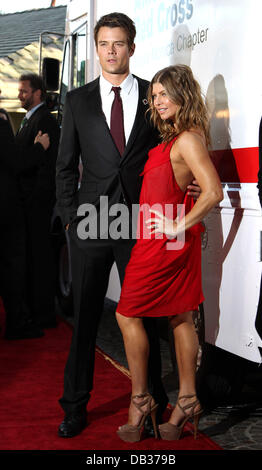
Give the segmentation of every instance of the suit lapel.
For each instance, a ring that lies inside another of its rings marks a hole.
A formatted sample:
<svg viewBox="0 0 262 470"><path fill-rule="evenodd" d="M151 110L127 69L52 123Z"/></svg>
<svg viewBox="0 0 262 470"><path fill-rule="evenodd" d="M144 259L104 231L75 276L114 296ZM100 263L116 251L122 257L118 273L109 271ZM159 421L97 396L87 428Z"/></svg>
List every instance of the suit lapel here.
<svg viewBox="0 0 262 470"><path fill-rule="evenodd" d="M95 115L96 119L96 124L98 124L106 129L106 127L109 131L106 121L102 108L101 96L100 94L99 77L98 79L94 81L91 85L89 89L89 93L90 95L88 99L88 109L91 116Z"/></svg>
<svg viewBox="0 0 262 470"><path fill-rule="evenodd" d="M92 86L89 90L90 96L88 100L88 115L92 117L93 120L95 116L95 125L99 127L100 132L104 137L106 139L106 143L108 151L112 150L112 154L114 154L120 158L120 155L112 137L110 131L110 129L107 123L106 118L103 112L102 105L100 90L100 81L99 77L92 84Z"/></svg>
<svg viewBox="0 0 262 470"><path fill-rule="evenodd" d="M132 148L137 136L137 135L141 128L145 123L145 114L148 107L147 98L146 100L147 92L147 86L143 86L141 82L138 77L134 77L138 80L139 93L137 110L135 119L129 139L126 146L125 150L121 159L121 164L125 161L128 156L129 153Z"/></svg>
<svg viewBox="0 0 262 470"><path fill-rule="evenodd" d="M42 110L47 108L45 104L42 104L42 105L38 107L26 122L22 128L17 130L16 137L21 135L21 137L27 133L28 129L30 129L31 128L33 123L37 116L40 111L44 111Z"/></svg>

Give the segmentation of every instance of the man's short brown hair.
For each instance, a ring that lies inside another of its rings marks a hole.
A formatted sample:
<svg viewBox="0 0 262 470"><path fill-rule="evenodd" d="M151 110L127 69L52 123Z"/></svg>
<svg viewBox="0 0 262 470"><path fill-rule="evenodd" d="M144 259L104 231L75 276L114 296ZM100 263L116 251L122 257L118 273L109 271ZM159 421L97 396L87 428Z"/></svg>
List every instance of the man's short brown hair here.
<svg viewBox="0 0 262 470"><path fill-rule="evenodd" d="M45 97L45 91L42 77L41 76L34 73L29 73L24 73L19 77L19 81L29 81L30 85L30 86L33 90L34 91L39 90L37 89L41 90L41 99L43 100Z"/></svg>
<svg viewBox="0 0 262 470"><path fill-rule="evenodd" d="M122 13L115 12L102 16L97 23L94 29L94 36L96 47L97 43L98 33L101 27L107 27L112 28L119 27L125 30L127 34L129 48L131 48L134 43L134 41L136 34L136 30L134 22L126 15Z"/></svg>

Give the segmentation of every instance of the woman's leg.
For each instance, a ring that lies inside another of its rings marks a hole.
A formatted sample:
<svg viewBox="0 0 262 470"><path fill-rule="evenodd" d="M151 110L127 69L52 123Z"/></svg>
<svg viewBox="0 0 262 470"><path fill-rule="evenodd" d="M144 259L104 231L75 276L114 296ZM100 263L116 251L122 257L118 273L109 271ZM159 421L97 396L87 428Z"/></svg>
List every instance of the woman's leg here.
<svg viewBox="0 0 262 470"><path fill-rule="evenodd" d="M142 319L138 318L132 318L126 317L116 312L117 321L123 336L124 343L132 384L132 395L140 395L146 393L148 390L148 366L149 346L147 334L144 328ZM137 425L141 419L141 413L131 401L129 411L128 424ZM136 402L143 401L143 399L136 399Z"/></svg>
<svg viewBox="0 0 262 470"><path fill-rule="evenodd" d="M199 344L198 338L193 319L193 311L174 316L169 318L170 323L173 330L177 363L178 367L179 381L179 397L190 395L196 395L196 374L197 359ZM185 416L182 410L177 405L173 411L169 421L173 424L178 425ZM193 398L186 398L179 401L180 405L183 406L192 403L196 400L196 396L191 397ZM196 406L195 411L200 410L200 404ZM191 412L190 408L188 408L188 412Z"/></svg>

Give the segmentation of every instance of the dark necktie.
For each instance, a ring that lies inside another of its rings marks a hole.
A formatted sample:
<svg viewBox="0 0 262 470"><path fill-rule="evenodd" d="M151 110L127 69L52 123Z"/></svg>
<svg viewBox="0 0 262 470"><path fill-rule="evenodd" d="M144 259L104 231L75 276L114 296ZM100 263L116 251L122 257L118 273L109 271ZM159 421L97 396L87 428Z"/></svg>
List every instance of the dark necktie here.
<svg viewBox="0 0 262 470"><path fill-rule="evenodd" d="M112 104L111 112L110 131L114 141L121 155L123 154L125 146L125 137L124 130L123 111L122 100L120 94L121 87L111 87L115 94L114 100Z"/></svg>
<svg viewBox="0 0 262 470"><path fill-rule="evenodd" d="M22 120L20 126L19 131L20 133L20 131L24 126L28 120L25 116L24 116Z"/></svg>

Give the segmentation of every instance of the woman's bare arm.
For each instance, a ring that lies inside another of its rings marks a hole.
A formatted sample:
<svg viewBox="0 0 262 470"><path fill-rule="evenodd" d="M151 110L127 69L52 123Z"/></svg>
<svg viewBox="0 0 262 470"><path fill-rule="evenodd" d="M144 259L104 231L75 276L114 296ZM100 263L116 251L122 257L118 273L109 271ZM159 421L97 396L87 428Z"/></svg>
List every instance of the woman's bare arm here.
<svg viewBox="0 0 262 470"><path fill-rule="evenodd" d="M171 161L175 162L178 159L186 165L188 172L185 167L183 172L189 179L192 174L197 181L201 189L200 195L190 212L178 222L169 220L156 211L150 211L160 217L156 224L156 219L149 219L148 222L151 223L152 233L162 232L170 236L176 236L180 233L198 223L204 218L211 209L223 199L223 192L219 178L215 168L209 156L207 148L202 137L194 132L186 131L177 140L171 151ZM186 180L184 186L188 186Z"/></svg>

